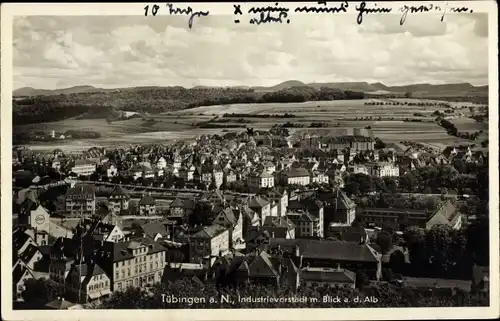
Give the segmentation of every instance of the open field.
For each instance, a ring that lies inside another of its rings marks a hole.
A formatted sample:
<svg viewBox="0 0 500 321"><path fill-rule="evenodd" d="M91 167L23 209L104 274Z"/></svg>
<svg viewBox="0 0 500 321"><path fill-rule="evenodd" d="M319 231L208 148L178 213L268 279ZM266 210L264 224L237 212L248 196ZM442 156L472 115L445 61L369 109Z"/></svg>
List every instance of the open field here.
<svg viewBox="0 0 500 321"><path fill-rule="evenodd" d="M69 130L87 130L96 131L101 134L101 138L88 140L74 140L27 144L26 146L34 150L44 150L58 148L69 151L89 148L95 146L112 146L150 142L162 142L174 140L192 139L200 135L210 135L246 130L243 128L198 128L198 124L210 121L214 124L227 125L243 125L259 130L268 130L275 125L288 122L301 125L301 128L289 128L290 132L315 132L319 130L332 135L352 135L354 127L360 129L360 134L377 137L388 143L397 143L404 140L409 140L426 144L438 148L443 148L450 145L470 143L470 141L448 135L445 130L435 123L435 111L444 111L446 107L437 105L441 101L411 99L367 99L359 100L315 101L300 103L237 104L202 107L148 116L148 121L138 118L110 123L103 119L72 119L56 122L16 126L15 132L38 131L50 131L63 132ZM469 107L476 109L485 107L469 103L448 103L463 115L451 120L460 131L484 131L483 135L487 137L488 123L478 123L467 117L471 112ZM296 115L290 118L278 117L254 117L260 114L282 115L286 113ZM321 128L308 128L312 122L321 122L325 126ZM237 116L225 118L223 114L252 114L252 117ZM409 106L403 103L426 103L430 106ZM402 121L406 119L421 119L421 122ZM384 105L366 105L375 102L384 102ZM365 130L369 125L371 129Z"/></svg>

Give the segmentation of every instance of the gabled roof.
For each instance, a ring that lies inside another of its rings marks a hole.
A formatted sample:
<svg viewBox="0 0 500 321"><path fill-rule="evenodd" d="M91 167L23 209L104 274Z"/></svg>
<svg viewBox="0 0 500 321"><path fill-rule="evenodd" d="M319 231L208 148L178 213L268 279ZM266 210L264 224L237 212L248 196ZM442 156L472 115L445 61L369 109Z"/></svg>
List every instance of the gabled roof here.
<svg viewBox="0 0 500 321"><path fill-rule="evenodd" d="M26 250L19 255L19 257L22 261L26 263L30 261L37 252L40 252L37 247L31 244L26 248Z"/></svg>
<svg viewBox="0 0 500 321"><path fill-rule="evenodd" d="M153 206L151 205L156 205L156 201L155 200L150 194L147 194L142 197L143 198L139 201L139 205L144 205L144 206L148 205Z"/></svg>
<svg viewBox="0 0 500 321"><path fill-rule="evenodd" d="M95 190L93 186L88 184L75 184L75 186L73 187L68 188L67 192L66 193L66 197L71 196L83 196L89 198L94 198L95 196Z"/></svg>
<svg viewBox="0 0 500 321"><path fill-rule="evenodd" d="M152 223L148 223L141 226L142 231L148 236L152 238L153 238L158 234L159 234L163 237L167 236L167 231L164 225L159 222L150 222Z"/></svg>
<svg viewBox="0 0 500 321"><path fill-rule="evenodd" d="M192 234L192 238L198 238L211 239L221 234L227 230L226 228L220 225L214 224L213 225L207 226L193 235Z"/></svg>
<svg viewBox="0 0 500 321"><path fill-rule="evenodd" d="M328 269L318 268L306 268L301 271L301 279L311 282L319 282L342 283L354 283L356 280L356 274L353 272L345 269L341 270Z"/></svg>
<svg viewBox="0 0 500 321"><path fill-rule="evenodd" d="M247 273L253 277L278 277L279 274L273 263L270 255L266 251L262 251L256 255L251 255L246 258L243 263L239 266L238 271Z"/></svg>
<svg viewBox="0 0 500 321"><path fill-rule="evenodd" d="M268 216L265 219L263 226L266 227L274 227L285 228L289 230L293 229L295 228L295 224L290 220L286 217L282 217Z"/></svg>
<svg viewBox="0 0 500 321"><path fill-rule="evenodd" d="M104 250L112 255L113 262L117 262L130 259L134 257L134 256L130 248L136 248L139 246L148 246L148 253L155 253L159 252L166 251L165 247L159 243L148 237L142 237L140 238L135 238L131 240L123 242L104 242Z"/></svg>
<svg viewBox="0 0 500 321"><path fill-rule="evenodd" d="M359 244L348 242L324 240L302 239L276 239L278 238L269 240L269 247L274 249L280 246L281 249L289 251L295 251L295 247L298 246L301 254L304 258L354 262L369 262L376 263L378 260L376 252L366 244Z"/></svg>
<svg viewBox="0 0 500 321"><path fill-rule="evenodd" d="M123 198L130 198L129 194L123 189L121 185L117 185L113 190L111 194L110 193L110 197Z"/></svg>
<svg viewBox="0 0 500 321"><path fill-rule="evenodd" d="M98 265L94 263L83 263L77 264L76 262L73 268L74 268L78 274L84 277L90 276L90 277L98 275L105 274L104 270Z"/></svg>
<svg viewBox="0 0 500 321"><path fill-rule="evenodd" d="M260 209L270 204L270 202L264 198L263 198L259 196L255 196L250 199L248 206L252 209Z"/></svg>
<svg viewBox="0 0 500 321"><path fill-rule="evenodd" d="M170 203L169 207L172 208L179 207L183 207L184 203L184 201L178 198L177 198L171 203Z"/></svg>
<svg viewBox="0 0 500 321"><path fill-rule="evenodd" d="M28 269L24 266L20 264L18 264L13 271L13 284L15 284L16 286L26 273L31 274Z"/></svg>
<svg viewBox="0 0 500 321"><path fill-rule="evenodd" d="M27 234L21 229L17 229L13 231L13 250L14 248L17 252L30 238L31 237Z"/></svg>
<svg viewBox="0 0 500 321"><path fill-rule="evenodd" d="M237 216L234 212L230 207L226 207L226 208L219 212L219 214L217 215L215 220L222 215L225 219L228 222L233 226L237 224L238 220Z"/></svg>

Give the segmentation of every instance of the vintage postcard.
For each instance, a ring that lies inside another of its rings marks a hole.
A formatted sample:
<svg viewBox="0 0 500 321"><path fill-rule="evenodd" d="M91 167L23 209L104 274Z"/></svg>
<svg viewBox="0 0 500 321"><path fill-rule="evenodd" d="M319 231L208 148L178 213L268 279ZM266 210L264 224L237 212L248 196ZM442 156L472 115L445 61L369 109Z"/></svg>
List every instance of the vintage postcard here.
<svg viewBox="0 0 500 321"><path fill-rule="evenodd" d="M499 264L497 7L493 1L377 2L317 2L220 3L4 4L1 8L2 113L1 118L2 318L6 320L333 320L492 318L499 316Z"/></svg>

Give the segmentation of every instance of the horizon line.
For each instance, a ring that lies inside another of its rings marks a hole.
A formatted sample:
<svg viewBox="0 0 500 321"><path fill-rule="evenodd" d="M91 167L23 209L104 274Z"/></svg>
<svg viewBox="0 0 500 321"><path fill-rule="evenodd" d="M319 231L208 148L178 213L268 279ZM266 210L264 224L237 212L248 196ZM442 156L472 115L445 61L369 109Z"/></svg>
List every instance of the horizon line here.
<svg viewBox="0 0 500 321"><path fill-rule="evenodd" d="M489 83L477 85L473 85L472 83L466 81L462 82L453 82L433 83L427 82L409 83L393 85L388 85L380 81L375 82L359 81L349 81L327 82L305 82L298 80L286 80L273 85L252 85L254 86L246 85L194 85L190 86L174 85L168 85L164 86L160 85L143 85L139 86L133 85L125 85L118 87L96 87L96 85L84 84L86 85L74 85L67 87L62 87L53 89L37 88L30 86L23 86L12 90L14 91L26 88L30 88L36 90L44 90L51 91L69 89L77 87L92 87L96 89L108 89L136 88L159 87L159 88L182 87L188 89L192 89L198 87L224 88L239 87L246 87L250 88L261 87L268 87L268 88L277 86L287 82L300 82L305 85L316 84L329 84L342 83L344 84L365 83L370 85L375 84L381 84L388 87L399 87L421 85L429 85L433 86L446 85L455 85L468 84L474 87L480 87L489 86Z"/></svg>

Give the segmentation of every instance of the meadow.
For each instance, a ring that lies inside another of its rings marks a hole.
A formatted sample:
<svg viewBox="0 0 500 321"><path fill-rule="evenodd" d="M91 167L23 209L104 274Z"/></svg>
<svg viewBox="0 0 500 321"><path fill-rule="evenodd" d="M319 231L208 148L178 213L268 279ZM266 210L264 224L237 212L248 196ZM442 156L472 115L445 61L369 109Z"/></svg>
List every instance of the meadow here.
<svg viewBox="0 0 500 321"><path fill-rule="evenodd" d="M158 142L171 140L190 139L200 135L220 134L224 132L245 130L245 128L200 128L200 125L208 122L221 125L238 125L261 130L268 130L275 125L289 122L301 126L301 128L290 128L290 132L303 131L315 131L317 128L309 128L311 123L322 123L322 130L335 134L353 134L353 128L370 129L366 132L388 143L397 143L404 140L409 140L440 148L451 145L468 143L470 141L448 135L444 129L434 122L436 111L444 112L448 108L438 105L441 101L416 99L366 99L358 100L314 101L299 103L277 103L221 105L200 107L159 114L147 114L147 120L137 118L109 123L103 119L70 119L56 122L16 126L14 131L51 131L62 132L73 129L98 131L102 137L89 141L79 140L79 144L72 140L31 144L37 148L49 148L53 145L68 145L67 148L88 143L94 146L107 146L119 144L133 144L145 142ZM483 130L487 137L488 123L477 123L468 117L474 111L484 107L470 103L448 103L454 110L457 118L451 120L460 131L476 131ZM224 117L225 114L251 114L251 117ZM405 103L426 103L421 106L405 105ZM290 118L278 117L286 113L295 115ZM258 115L274 115L274 117L258 117ZM372 105L383 101L385 105Z"/></svg>

